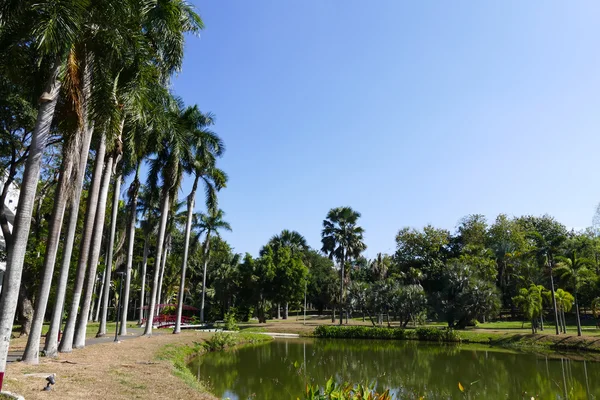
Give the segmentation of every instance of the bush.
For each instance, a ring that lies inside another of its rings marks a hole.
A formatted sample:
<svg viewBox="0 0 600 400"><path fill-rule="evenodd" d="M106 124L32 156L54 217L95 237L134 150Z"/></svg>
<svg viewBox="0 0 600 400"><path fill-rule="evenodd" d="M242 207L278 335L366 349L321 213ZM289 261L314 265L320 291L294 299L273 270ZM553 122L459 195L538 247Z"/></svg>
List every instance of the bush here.
<svg viewBox="0 0 600 400"><path fill-rule="evenodd" d="M431 327L422 327L414 329L417 336L418 340L425 341L450 342L460 341L459 337L453 330L448 328L442 329Z"/></svg>
<svg viewBox="0 0 600 400"><path fill-rule="evenodd" d="M237 340L235 336L231 333L217 332L210 338L206 340L203 344L207 351L221 351L229 347L235 346L237 344Z"/></svg>
<svg viewBox="0 0 600 400"><path fill-rule="evenodd" d="M397 328L374 327L362 326L335 326L321 325L315 329L314 334L316 337L325 338L344 338L367 339L398 339L396 340L411 339L413 332Z"/></svg>
<svg viewBox="0 0 600 400"><path fill-rule="evenodd" d="M235 309L231 309L231 310L227 312L224 316L224 328L225 330L234 331L238 331L239 329L236 318L236 313Z"/></svg>
<svg viewBox="0 0 600 400"><path fill-rule="evenodd" d="M420 328L413 330L408 330L397 328L376 327L362 326L342 326L320 325L314 331L314 336L321 338L335 338L358 339L404 340L416 340L446 342L455 342L460 340L459 336L451 329L442 329L430 327Z"/></svg>

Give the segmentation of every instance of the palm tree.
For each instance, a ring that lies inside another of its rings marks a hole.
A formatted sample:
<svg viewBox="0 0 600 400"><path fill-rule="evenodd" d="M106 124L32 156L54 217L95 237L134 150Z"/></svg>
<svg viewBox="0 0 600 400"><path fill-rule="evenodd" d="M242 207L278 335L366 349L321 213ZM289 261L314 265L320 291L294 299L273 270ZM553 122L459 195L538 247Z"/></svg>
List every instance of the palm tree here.
<svg viewBox="0 0 600 400"><path fill-rule="evenodd" d="M569 253L569 257L557 257L557 266L554 270L554 272L562 282L573 289L573 294L575 307L577 328L578 336L582 336L582 331L580 319L578 300L578 291L584 283L590 280L593 276L593 272L588 269L588 266L593 265L592 261L578 256L576 250L572 249Z"/></svg>
<svg viewBox="0 0 600 400"><path fill-rule="evenodd" d="M200 233L205 233L205 239L203 245L203 277L201 301L200 320L204 323L205 298L206 294L207 267L210 257L210 239L212 234L219 236L219 230L231 231L232 229L229 223L224 220L223 218L225 214L221 209L213 209L208 210L207 214L201 213L196 225Z"/></svg>
<svg viewBox="0 0 600 400"><path fill-rule="evenodd" d="M566 329L565 312L569 312L572 309L574 301L574 297L568 292L562 289L557 289L555 294L560 316L561 321L559 321L562 327L562 332L566 334L567 333Z"/></svg>
<svg viewBox="0 0 600 400"><path fill-rule="evenodd" d="M100 319L99 329L96 336L101 337L106 334L107 315L109 303L109 298L112 267L113 267L113 254L117 220L117 215L119 207L119 203L121 183L122 178L120 174L115 177L113 192L113 199L111 216L111 220L106 257L106 262L104 276L104 287L107 289L102 293L102 298L97 301L102 300L102 313ZM89 275L88 278L90 280L95 277L95 272L93 275ZM82 324L83 319L79 320Z"/></svg>
<svg viewBox="0 0 600 400"><path fill-rule="evenodd" d="M336 259L340 264L341 277L340 300L340 326L343 321L343 316L341 310L344 303L344 269L347 260L358 257L362 251L366 250L366 246L363 240L364 229L356 224L361 214L348 207L339 207L331 209L328 213L326 218L323 222L322 239L322 251L327 254L332 259Z"/></svg>
<svg viewBox="0 0 600 400"><path fill-rule="evenodd" d="M173 333L180 333L187 264L192 224L193 210L195 206L195 198L198 185L200 180L204 182L206 197L205 201L209 210L217 207L216 192L226 185L227 177L225 173L214 166L216 158L222 156L224 149L224 144L218 136L206 128L214 123L211 114L203 115L196 106L186 109L186 116L190 121L192 136L196 138L194 149L195 156L186 169L194 175L194 180L191 191L187 200L187 215L185 228L184 249L178 298L177 315L176 324Z"/></svg>
<svg viewBox="0 0 600 400"><path fill-rule="evenodd" d="M376 259L370 262L370 268L372 272L374 277L378 280L385 280L386 277L391 265L391 258L387 255L381 254L383 253L378 253Z"/></svg>
<svg viewBox="0 0 600 400"><path fill-rule="evenodd" d="M40 97L36 124L32 134L28 158L23 173L18 205L14 223L11 247L7 260L0 307L0 336L4 339L0 340L0 372L5 372L9 344L18 298L25 257L42 158L50 132L51 125L61 86L60 71L66 60L69 51L78 34L88 2L84 0L58 1L35 1L10 2L8 6L0 8L1 41L11 37L19 38L7 46L1 46L3 50L24 40L39 48L40 59L52 60L49 65L45 65L48 71L48 77Z"/></svg>
<svg viewBox="0 0 600 400"><path fill-rule="evenodd" d="M513 297L513 302L518 306L525 316L525 317L531 321L532 334L537 332L537 317L541 315L543 308L542 294L540 288L534 284L531 284L529 288L521 288L519 291L517 296Z"/></svg>
<svg viewBox="0 0 600 400"><path fill-rule="evenodd" d="M188 160L192 158L190 144L190 135L183 122L183 103L178 99L173 98L169 108L166 112L164 132L160 142L160 147L155 158L150 161L150 168L148 176L148 182L151 188L159 188L158 178L161 177L160 212L160 220L157 240L154 275L146 325L144 335L151 335L152 331L154 314L159 292L159 278L168 222L172 204L181 184L184 171L181 160Z"/></svg>

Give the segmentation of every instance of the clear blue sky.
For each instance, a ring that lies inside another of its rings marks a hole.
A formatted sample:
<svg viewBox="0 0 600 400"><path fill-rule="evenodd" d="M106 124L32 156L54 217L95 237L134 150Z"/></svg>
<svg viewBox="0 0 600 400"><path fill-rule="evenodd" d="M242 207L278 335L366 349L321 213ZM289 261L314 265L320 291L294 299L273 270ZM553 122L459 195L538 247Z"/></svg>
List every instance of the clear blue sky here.
<svg viewBox="0 0 600 400"><path fill-rule="evenodd" d="M589 227L600 193L600 3L593 1L538 1L260 0L195 0L206 26L200 38L190 38L183 70L174 83L174 90L188 102L217 115L215 130L225 139L228 149L220 165L230 176L229 187L221 193L220 204L235 232L223 235L237 251L256 254L272 235L286 228L300 231L312 246L319 248L322 219L331 207L348 205L361 212L369 258L380 252L394 252L396 232L403 226L421 227L428 223L450 229L466 214L482 213L492 221L499 212L512 215L549 213L569 227ZM186 181L181 196L186 194L190 184Z"/></svg>

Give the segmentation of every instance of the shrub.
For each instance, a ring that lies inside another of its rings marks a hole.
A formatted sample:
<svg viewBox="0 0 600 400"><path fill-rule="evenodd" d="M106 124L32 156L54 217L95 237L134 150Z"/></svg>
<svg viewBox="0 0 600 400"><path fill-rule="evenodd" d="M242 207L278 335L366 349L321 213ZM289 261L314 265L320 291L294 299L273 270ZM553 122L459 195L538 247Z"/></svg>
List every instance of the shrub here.
<svg viewBox="0 0 600 400"><path fill-rule="evenodd" d="M237 344L237 340L235 336L231 333L217 332L210 338L206 340L203 344L207 351L221 351L229 347L235 346Z"/></svg>
<svg viewBox="0 0 600 400"><path fill-rule="evenodd" d="M412 332L402 329L394 328L359 326L334 326L322 325L315 328L314 335L321 338L345 338L368 339L397 339L399 340L412 338Z"/></svg>
<svg viewBox="0 0 600 400"><path fill-rule="evenodd" d="M376 327L362 326L342 326L320 325L314 331L314 336L321 338L337 338L356 339L409 340L413 339L425 341L452 342L460 341L459 337L452 329L442 329L431 327L423 327L412 330L408 330L397 328Z"/></svg>
<svg viewBox="0 0 600 400"><path fill-rule="evenodd" d="M236 317L236 313L235 309L231 309L231 310L227 312L224 316L224 329L227 330L231 331L235 331L239 330L237 323Z"/></svg>
<svg viewBox="0 0 600 400"><path fill-rule="evenodd" d="M427 341L447 342L451 342L460 341L459 337L453 330L448 328L442 329L431 327L421 327L415 329L416 337L417 335L418 340Z"/></svg>

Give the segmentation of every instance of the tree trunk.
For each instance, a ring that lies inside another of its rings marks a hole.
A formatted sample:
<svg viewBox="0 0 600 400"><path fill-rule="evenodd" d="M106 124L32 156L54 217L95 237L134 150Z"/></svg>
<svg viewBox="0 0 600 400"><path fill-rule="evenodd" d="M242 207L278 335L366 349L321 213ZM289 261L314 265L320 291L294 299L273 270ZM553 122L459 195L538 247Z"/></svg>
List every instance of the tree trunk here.
<svg viewBox="0 0 600 400"><path fill-rule="evenodd" d="M557 306L555 292L554 287L553 274L552 269L552 265L550 262L550 268L551 288L551 292L552 298L555 317L556 333L558 335L560 334L559 327L559 320Z"/></svg>
<svg viewBox="0 0 600 400"><path fill-rule="evenodd" d="M68 313L67 319L58 350L61 352L71 352L73 347L73 340L78 310L84 283L87 263L89 255L99 197L100 188L106 148L106 139L104 133L102 133L98 149L96 153L96 159L90 188L88 192L88 198L83 230L80 245L80 250L73 291L72 300ZM74 208L78 209L79 205L72 204ZM67 260L63 259L63 266Z"/></svg>
<svg viewBox="0 0 600 400"><path fill-rule="evenodd" d="M144 310L143 310L145 302L145 297L146 275L147 264L148 254L148 250L149 244L148 235L144 239L144 243L143 256L141 276L141 283L140 304L140 308L139 319L138 323L141 327L144 321Z"/></svg>
<svg viewBox="0 0 600 400"><path fill-rule="evenodd" d="M279 303L278 302L276 306L277 308L276 317L274 318L278 319L281 319L281 304Z"/></svg>
<svg viewBox="0 0 600 400"><path fill-rule="evenodd" d="M32 321L34 313L34 309L28 285L22 281L21 286L19 293L18 314L18 320L21 325L20 336L25 337L31 337L31 333ZM38 348L39 346L39 339L38 341Z"/></svg>
<svg viewBox="0 0 600 400"><path fill-rule="evenodd" d="M209 261L210 251L209 252L211 230L206 230L206 237L204 245L204 259L203 276L203 280L201 300L201 304L200 319L203 324L205 320L204 316L205 310L206 282L207 278L207 266Z"/></svg>
<svg viewBox="0 0 600 400"><path fill-rule="evenodd" d="M199 177L200 176L196 176L193 185L192 189L188 197L188 204L186 226L184 241L184 249L180 283L178 295L178 299L176 323L173 333L177 334L181 332L181 322L184 296L186 273L190 240L192 223L193 212L195 204L195 198Z"/></svg>
<svg viewBox="0 0 600 400"><path fill-rule="evenodd" d="M144 336L149 336L152 334L154 313L156 305L156 301L158 286L159 272L162 254L167 222L169 213L169 194L167 189L163 189L161 213L161 216L158 234L157 244L157 248L156 252L157 256L155 261L154 272L150 302L148 310L148 316L144 332Z"/></svg>
<svg viewBox="0 0 600 400"><path fill-rule="evenodd" d="M127 254L126 265L125 291L123 295L123 308L122 317L119 334L123 336L127 335L127 318L130 295L131 275L133 260L135 238L138 192L140 183L138 178L139 172L139 163L134 180L130 186L129 193L131 214L129 221Z"/></svg>
<svg viewBox="0 0 600 400"><path fill-rule="evenodd" d="M164 246L162 260L160 268L160 274L158 291L157 302L159 304L163 304L163 295L162 291L164 274L166 265L166 261L168 257L168 252L170 244L170 235L166 236Z"/></svg>
<svg viewBox="0 0 600 400"><path fill-rule="evenodd" d="M82 100L82 107L83 123L80 130L82 136L79 161L73 174L73 188L72 197L69 203L70 212L63 248L63 256L59 278L56 290L56 297L51 320L49 330L46 336L44 350L47 356L56 356L58 352L58 337L62 321L72 253L77 227L81 195L83 186L91 141L93 134L93 124L88 124L88 105L91 89L91 71L89 55L86 55L83 77Z"/></svg>
<svg viewBox="0 0 600 400"><path fill-rule="evenodd" d="M107 160L105 169L104 169L101 183L91 244L90 245L90 253L87 277L85 281L85 289L80 315L78 316L76 329L73 344L74 348L84 348L87 331L87 316L91 303L93 284L96 277L96 273L102 241L105 218L106 206L113 168L114 157L110 155ZM110 292L110 287L105 283L105 295ZM110 266L107 265L106 275L110 276Z"/></svg>
<svg viewBox="0 0 600 400"><path fill-rule="evenodd" d="M582 336L582 330L581 326L579 310L578 299L577 291L575 289L574 294L575 306L576 316L577 330L577 334L578 336Z"/></svg>
<svg viewBox="0 0 600 400"><path fill-rule="evenodd" d="M283 319L286 320L288 319L289 315L289 302L285 302L285 305Z"/></svg>
<svg viewBox="0 0 600 400"><path fill-rule="evenodd" d="M106 265L102 274L101 281L100 290L98 296L98 300L96 306L95 314L94 318L94 322L98 322L99 320L100 312L102 305L101 299L103 298L105 278L106 276Z"/></svg>
<svg viewBox="0 0 600 400"><path fill-rule="evenodd" d="M62 60L58 57L52 65L49 78L45 86L45 91L41 98L35 127L32 136L29 153L23 174L13 231L11 248L7 259L0 305L0 372L5 372L9 346L18 299L24 262L31 223L31 219L40 172L42 158L46 143L49 137L51 124L61 85L59 77Z"/></svg>
<svg viewBox="0 0 600 400"><path fill-rule="evenodd" d="M39 361L39 351L42 329L53 277L56 258L58 251L62 226L67 200L67 194L74 162L74 157L79 149L78 144L72 141L64 148L58 185L55 197L51 221L49 227L42 274L31 325L31 330L23 356L22 361L26 363L37 364Z"/></svg>
<svg viewBox="0 0 600 400"><path fill-rule="evenodd" d="M94 314L94 309L96 305L100 300L100 296L96 296L96 288L98 280L97 276L94 281L93 292L92 301L88 318L88 322L93 322Z"/></svg>
<svg viewBox="0 0 600 400"><path fill-rule="evenodd" d="M120 191L122 177L120 173L115 179L113 194L113 200L111 218L111 223L107 251L106 260L104 285L106 288L110 288L111 276L113 261L113 253L117 219L119 205ZM103 294L102 299L102 310L99 328L96 337L103 337L106 333L107 317L109 305L109 294L110 290L106 290Z"/></svg>
<svg viewBox="0 0 600 400"><path fill-rule="evenodd" d="M339 325L342 325L343 321L344 298L344 283L345 263L346 253L344 248L342 255L341 270L341 281L340 302L340 312L339 319L340 317Z"/></svg>

